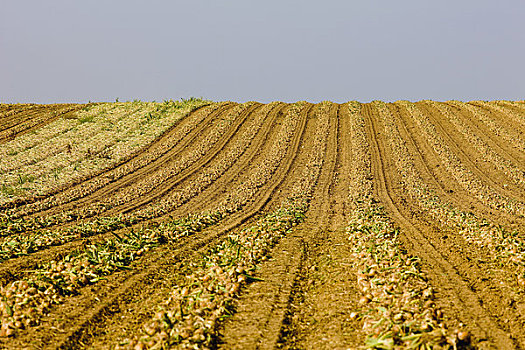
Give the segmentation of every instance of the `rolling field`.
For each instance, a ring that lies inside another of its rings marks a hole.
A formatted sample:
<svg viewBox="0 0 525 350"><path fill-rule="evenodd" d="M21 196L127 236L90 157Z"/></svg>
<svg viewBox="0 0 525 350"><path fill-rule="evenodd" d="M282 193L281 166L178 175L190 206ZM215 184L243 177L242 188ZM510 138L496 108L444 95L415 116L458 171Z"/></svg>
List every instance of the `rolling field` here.
<svg viewBox="0 0 525 350"><path fill-rule="evenodd" d="M525 349L525 101L505 101L357 103L233 103L192 99L179 101L36 105L30 104L0 105L0 349L354 349L364 347L382 349Z"/></svg>

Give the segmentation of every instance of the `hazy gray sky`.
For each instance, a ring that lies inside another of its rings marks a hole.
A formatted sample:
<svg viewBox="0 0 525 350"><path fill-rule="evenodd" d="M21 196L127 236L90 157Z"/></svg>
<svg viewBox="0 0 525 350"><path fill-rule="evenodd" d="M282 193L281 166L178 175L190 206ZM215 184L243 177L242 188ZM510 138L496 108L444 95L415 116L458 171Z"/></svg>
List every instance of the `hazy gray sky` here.
<svg viewBox="0 0 525 350"><path fill-rule="evenodd" d="M122 0L0 0L0 102L36 102L40 103L127 100L160 100L200 95L214 100L263 101L331 100L336 102L404 99L419 100L525 99L525 0L449 0L432 1L420 0L257 1L241 0L214 1Z"/></svg>

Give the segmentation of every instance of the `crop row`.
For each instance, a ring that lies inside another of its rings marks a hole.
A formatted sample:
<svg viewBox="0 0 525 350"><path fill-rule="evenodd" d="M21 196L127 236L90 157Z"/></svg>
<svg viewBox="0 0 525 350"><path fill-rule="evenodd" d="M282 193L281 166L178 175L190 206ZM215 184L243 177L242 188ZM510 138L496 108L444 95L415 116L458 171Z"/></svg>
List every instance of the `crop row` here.
<svg viewBox="0 0 525 350"><path fill-rule="evenodd" d="M198 348L207 348L214 342L218 323L226 316L232 313L234 300L243 285L254 280L253 275L257 265L263 260L273 246L297 224L304 219L305 205L287 205L266 216L255 224L235 234L231 234L221 243L209 249L199 261L191 264L187 270L192 272L186 276L185 283L173 288L164 305L159 305L160 309L153 318L143 326L143 336L121 341L117 348L123 349L152 348L193 348L198 344Z"/></svg>
<svg viewBox="0 0 525 350"><path fill-rule="evenodd" d="M146 219L152 218L164 213L168 209L164 206L159 210L150 211L142 210L135 214L123 215L112 217L99 217L94 220L58 229L37 230L36 232L8 236L1 239L0 244L1 249L0 259L8 259L41 250L53 245L59 245L80 238L84 238L105 233L111 231L136 224ZM299 107L290 109L282 127L277 134L275 143L260 164L253 168L246 181L231 190L228 197L219 202L211 211L223 217L228 214L238 211L250 201L261 186L269 180L286 154L290 140L297 128ZM13 233L25 229L16 227L12 221L11 226L7 226ZM188 185L192 190L197 183L193 182ZM71 216L71 220L76 219Z"/></svg>
<svg viewBox="0 0 525 350"><path fill-rule="evenodd" d="M349 188L349 192L350 204L358 203L359 200L367 200L372 192L371 170L372 172L371 161L370 146L367 140L367 136L365 126L365 121L361 113L361 105L357 102L349 102L346 107L349 111L349 122L351 138L352 160L351 176L352 182Z"/></svg>
<svg viewBox="0 0 525 350"><path fill-rule="evenodd" d="M361 202L358 209L354 211L347 232L349 241L354 247L352 254L354 263L353 268L358 271L357 280L357 288L363 295L359 301L359 308L350 316L362 320L364 333L368 335L365 341L367 347L379 349L409 348L414 349L442 348L447 349L454 349L467 346L470 341L469 332L464 329L449 330L445 325L442 311L436 307L434 300L434 291L420 267L418 259L405 253L398 243L398 230L390 223L381 209L372 203Z"/></svg>
<svg viewBox="0 0 525 350"><path fill-rule="evenodd" d="M10 118L3 118L3 127L0 133L0 140L4 141L9 140L15 137L19 134L38 127L53 120L54 119L69 112L77 110L80 106L69 104L58 104L56 105L52 105L36 106L20 113L14 115Z"/></svg>
<svg viewBox="0 0 525 350"><path fill-rule="evenodd" d="M57 137L53 137L50 142L57 143L58 147L51 147L45 142L31 148L26 152L18 153L14 149L7 158L10 169L15 169L2 175L3 189L25 190L27 196L40 196L60 187L67 187L74 179L84 178L103 169L109 168L131 154L135 153L155 139L184 115L183 104L167 102L162 104L146 103L128 103L114 108L108 115L103 108L95 115L84 112L79 112L79 118L73 122L78 126ZM30 139L34 134L28 134L20 137ZM99 109L105 107L100 105L92 108ZM44 154L40 159L35 154Z"/></svg>
<svg viewBox="0 0 525 350"><path fill-rule="evenodd" d="M422 113L412 104L408 104L407 107L416 122L422 129L427 138L431 141L431 145L442 161L443 165L447 170L461 186L482 201L486 203L495 209L502 209L510 213L521 215L525 214L525 204L505 197L499 194L492 188L488 186L467 167L450 148L447 143L437 132L434 125L429 121L428 116ZM433 102L427 102L433 105L445 116L450 119L450 111L438 104Z"/></svg>
<svg viewBox="0 0 525 350"><path fill-rule="evenodd" d="M3 301L0 310L0 336L15 336L16 332L39 324L41 317L48 313L52 308L61 303L69 296L78 294L84 286L96 283L101 279L110 275L119 270L128 269L132 263L154 247L170 242L176 242L182 237L192 235L217 222L221 219L220 215L205 213L167 222L157 225L150 225L128 233L122 236L114 234L116 238L106 239L100 242L88 245L71 253L60 260L47 263L35 270L26 278L12 282L0 289L0 297Z"/></svg>
<svg viewBox="0 0 525 350"><path fill-rule="evenodd" d="M179 118L175 121L176 128L165 135L148 147L141 153L131 153L120 161L115 168L102 172L98 172L74 182L71 187L64 187L55 193L51 195L7 211L10 218L16 218L54 207L62 205L89 195L119 179L149 165L172 149L199 123L208 115L217 109L223 107L225 103L212 104L207 106L185 118L187 114L205 101L180 104L180 112L174 115Z"/></svg>
<svg viewBox="0 0 525 350"><path fill-rule="evenodd" d="M384 124L386 133L390 141L390 145L393 150L393 160L400 175L403 179L403 188L406 192L430 218L437 221L468 242L476 244L485 250L487 254L494 258L494 263L500 268L504 268L514 279L514 283L523 288L525 287L525 244L519 237L518 232L510 232L502 227L483 218L479 218L471 212L462 211L450 203L445 202L431 190L421 177L411 159L410 154L399 133L392 117L384 110L379 112ZM412 112L417 115L417 111Z"/></svg>
<svg viewBox="0 0 525 350"><path fill-rule="evenodd" d="M217 327L223 318L233 313L235 300L243 285L257 279L253 276L258 264L262 262L275 244L298 224L304 220L310 198L320 173L326 150L326 141L330 123L327 112L331 104L325 103L320 107L318 115L319 119L304 169L296 181L291 184L290 198L275 211L263 217L253 225L246 228L237 233L232 233L224 240L204 253L201 259L189 265L187 270L191 271L183 283L174 287L164 305L159 305L159 310L153 318L144 324L142 334L119 342L117 349L158 348L210 348L217 340Z"/></svg>
<svg viewBox="0 0 525 350"><path fill-rule="evenodd" d="M86 204L78 209L73 209L65 210L57 214L16 221L21 229L30 229L33 227L44 227L66 222L80 218L84 219L95 215L136 198L143 196L151 191L155 187L160 185L186 168L196 161L218 141L221 136L247 106L239 105L227 115L221 124L206 134L202 141L190 149L188 153L157 169L139 181L135 181L129 186L118 189L114 192L107 195L95 202ZM13 225L10 226L15 228L15 232L21 232Z"/></svg>
<svg viewBox="0 0 525 350"><path fill-rule="evenodd" d="M400 246L397 238L399 231L390 222L381 208L376 203L372 194L373 189L370 146L367 139L364 119L360 112L360 105L356 103L349 103L353 156L352 181L350 188L350 201L352 205L351 219L346 229L353 259L353 268L357 275L357 288L362 294L358 307L350 316L360 321L365 335L364 342L367 348L386 349L409 348L413 349L440 348L455 348L459 345L468 345L470 337L466 330L448 331L443 323L443 312L435 307L433 300L433 291L420 268L417 258L406 253Z"/></svg>
<svg viewBox="0 0 525 350"><path fill-rule="evenodd" d="M14 335L18 330L38 323L38 316L46 312L52 305L61 303L67 296L77 293L84 285L95 283L102 277L110 274L119 269L125 268L146 250L158 244L175 241L182 237L199 231L208 226L217 222L224 217L219 213L210 214L194 215L183 220L145 227L136 233L132 233L125 237L120 237L106 240L71 254L59 262L52 262L34 272L33 276L20 281L16 281L4 287L5 312L2 316L2 323L3 335ZM39 309L34 309L34 305L44 305Z"/></svg>

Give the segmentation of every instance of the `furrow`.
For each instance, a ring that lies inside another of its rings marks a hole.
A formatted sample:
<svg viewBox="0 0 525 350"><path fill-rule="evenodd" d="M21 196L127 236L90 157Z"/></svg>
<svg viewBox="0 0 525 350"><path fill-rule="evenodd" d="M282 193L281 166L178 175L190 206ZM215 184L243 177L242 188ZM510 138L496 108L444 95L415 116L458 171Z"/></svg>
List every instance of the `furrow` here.
<svg viewBox="0 0 525 350"><path fill-rule="evenodd" d="M176 208L164 209L169 213L146 221L140 221L136 224L132 225L130 229L137 229L144 225L148 225L153 222L160 222L168 220L173 217L183 217L192 213L217 210L217 203L223 203L218 206L225 206L228 202L224 197L230 193L235 191L239 192L240 185L243 181L235 185L231 182L236 180L239 174L246 173L244 176L248 180L258 168L254 167L253 157L257 154L256 163L261 164L265 163L264 155L270 154L270 146L278 141L275 138L278 129L272 122L282 108L278 107L270 112L270 120L267 122L263 132L258 133L258 137L264 140L256 140L247 157L243 157L238 161L239 166L235 166L229 165L233 172L221 177L213 184L212 193L216 197L212 202L208 197L201 198L197 195L197 202L189 203L184 210L173 210ZM4 284L22 276L22 271L31 269L47 260L56 259L56 257L63 256L74 249L83 244L83 240L76 238L73 242L68 242L60 246L41 247L41 250L29 255L7 261L3 263L0 269L0 279ZM91 240L98 240L111 237L111 233L97 234L97 237L86 236ZM188 185L192 189L197 188L192 180ZM274 133L268 142L267 135L271 131ZM123 229L118 234L124 233L129 229ZM226 183L220 184L225 176ZM247 140L239 140L242 145ZM246 200L240 204L244 205ZM262 120L266 120L265 115Z"/></svg>
<svg viewBox="0 0 525 350"><path fill-rule="evenodd" d="M300 166L292 177L296 183L304 182L304 192L309 193L308 198L313 197L312 209L308 210L306 221L295 228L292 234L282 240L272 251L272 260L262 265L261 269L255 276L264 280L249 286L246 293L242 294L237 307L238 312L225 324L224 334L219 343L219 348L274 348L280 339L290 315L294 311L291 303L296 294L301 293L297 287L298 278L304 274L304 261L308 243L318 238L318 233L327 226L326 219L321 218L322 214L328 214L328 188L331 184L335 167L337 148L337 115L338 105L327 104L322 107L318 105L318 110L310 120L307 140L314 141L304 147L298 159ZM320 207L316 205L320 201L326 203ZM283 191L286 199L288 191L293 189ZM312 167L309 162L316 165Z"/></svg>
<svg viewBox="0 0 525 350"><path fill-rule="evenodd" d="M72 299L53 315L49 319L51 323L44 322L48 327L52 327L52 321L64 317L55 328L64 329L64 325L68 325L67 332L51 334L50 329L45 326L25 338L19 338L15 343L19 344L34 341L40 344L50 344L50 348L74 348L82 346L82 342L89 342L92 335L104 330L104 326L112 322L111 318L121 303L125 308L126 304L136 302L137 298L150 300L152 296L141 293L150 285L162 286L164 282L160 278L158 271L174 272L168 275L173 279L178 277L176 263L184 258L185 261L218 240L228 232L239 227L256 215L266 206L275 193L276 189L286 178L302 138L306 116L303 112L286 153L286 157L270 180L259 189L255 198L237 214L233 214L217 228L205 231L192 239L182 241L179 248L159 248L158 254L145 264L142 271L133 270L123 277L125 281L112 278L111 286L101 286L102 290L89 297L85 296L78 299ZM97 301L97 296L101 296L103 300ZM116 314L115 318L120 320L120 314Z"/></svg>
<svg viewBox="0 0 525 350"><path fill-rule="evenodd" d="M67 113L73 112L83 107L80 105L50 105L42 108L42 111L38 110L26 116L19 116L19 118L25 118L19 122L0 131L0 143L4 143L14 138L39 128L55 120L61 116ZM32 116L36 115L36 117Z"/></svg>
<svg viewBox="0 0 525 350"><path fill-rule="evenodd" d="M478 165L482 165L485 169L492 170L489 176L499 183L503 183L505 188L512 192L521 192L525 191L525 155L521 152L515 152L507 145L511 139L508 134L501 133L496 138L496 134L492 135L491 130L485 127L478 119L486 120L485 115L471 105L450 102L444 105L451 111L449 121L454 124L457 130L468 143L462 143L462 148L469 150L471 159L472 157Z"/></svg>
<svg viewBox="0 0 525 350"><path fill-rule="evenodd" d="M515 217L504 211L500 210L496 210L482 201L464 188L447 169L446 164L443 164L443 160L436 151L432 144L439 141L425 136L425 132L417 123L418 117L417 113L408 109L413 104L402 102L397 102L393 104L387 104L394 120L396 120L399 127L399 131L419 171L423 181L443 202L452 204L459 209L466 211L470 211L474 210L479 216L496 220L503 221L507 224L511 225L517 221Z"/></svg>
<svg viewBox="0 0 525 350"><path fill-rule="evenodd" d="M430 106L430 102L425 102L416 104L419 109L425 113L419 115L429 119L430 127L435 134L426 134L430 137L434 137L437 141L434 143L440 150L439 156L443 158L443 164L447 169L465 189L471 192L494 209L502 209L518 217L522 217L525 213L525 204L521 201L524 196L520 193L513 193L497 182L488 175L495 171L484 168L482 168L467 154L468 150L464 149L451 134L454 127L446 122L446 112L435 105Z"/></svg>
<svg viewBox="0 0 525 350"><path fill-rule="evenodd" d="M510 335L502 329L483 305L483 297L473 291L452 265L432 243L429 239L436 234L432 227L412 217L403 204L405 200L402 195L403 192L394 179L395 167L392 163L392 156L387 151L386 145L388 141L381 130L370 105L365 105L363 109L363 115L366 121L369 140L372 147L372 166L376 196L380 200L394 220L401 228L401 239L409 252L420 257L426 267L431 282L438 292L438 299L445 304L449 315L454 315L471 327L476 338L480 340L486 340L498 348L513 348L517 345Z"/></svg>
<svg viewBox="0 0 525 350"><path fill-rule="evenodd" d="M213 146L213 148L206 152L202 158L187 167L176 176L162 182L161 186L158 187L149 192L146 198L138 198L138 199L112 209L104 214L111 216L118 213L127 213L146 205L166 195L176 187L182 183L195 181L192 177L197 173L201 173L211 166L218 156L228 145L235 144L236 138L244 138L248 140L252 139L239 130L244 124L248 118L253 118L263 107L259 105L253 108L249 108L247 112L242 114L242 118L238 118L222 139ZM218 161L226 162L228 160L219 159ZM222 171L215 174L220 176L223 172ZM201 178L196 182L200 183L203 182ZM241 147L245 150L244 146L249 146L249 143ZM215 180L210 179L209 184Z"/></svg>
<svg viewBox="0 0 525 350"><path fill-rule="evenodd" d="M197 108L187 116L179 120L152 143L137 153L133 153L109 169L103 169L86 178L79 179L65 187L51 192L45 197L35 197L25 200L21 200L2 207L8 209L16 206L15 214L19 216L25 216L45 211L57 206L65 206L69 203L91 195L96 196L97 190L100 196L104 195L106 190L114 187L116 182L125 180L126 176L133 177L137 174L148 173L152 167L158 166L157 162L162 164L172 156L177 154L201 132L203 128L202 124L207 123L223 111L234 106L230 103L224 103L213 105L204 105ZM52 212L48 210L47 215Z"/></svg>

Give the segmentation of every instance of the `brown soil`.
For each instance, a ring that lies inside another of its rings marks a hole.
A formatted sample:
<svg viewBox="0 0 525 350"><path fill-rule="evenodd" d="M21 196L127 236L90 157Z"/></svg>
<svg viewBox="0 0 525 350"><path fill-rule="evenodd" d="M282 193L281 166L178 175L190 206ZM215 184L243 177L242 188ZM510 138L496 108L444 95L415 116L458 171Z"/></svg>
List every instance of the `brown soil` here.
<svg viewBox="0 0 525 350"><path fill-rule="evenodd" d="M515 186L509 188L503 184L512 183L494 166L483 160L483 156L479 154L478 150L467 141L465 136L458 132L457 130L447 118L440 114L436 109L431 107L427 104L421 103L420 105L429 117L430 116L433 123L456 155L460 160L474 175L482 180L486 185L490 187L498 194L511 198L515 197L520 200L524 200L525 196L522 191L515 191Z"/></svg>
<svg viewBox="0 0 525 350"><path fill-rule="evenodd" d="M367 118L372 147L374 180L376 180L376 194L396 222L402 227L403 241L408 251L422 258L433 285L439 293L439 301L448 312L471 327L476 338L498 348L512 348L524 343L520 330L523 326L519 309L509 312L509 306L503 302L505 296L495 292L499 287L500 281L487 279L484 275L483 260L468 256L476 254L472 250L472 246L459 237L450 235L445 238L440 227L421 218L411 207L415 207L411 199L406 197L394 170L388 147L388 140L384 136L371 106L364 106L364 114ZM505 316L513 313L514 322L510 322Z"/></svg>
<svg viewBox="0 0 525 350"><path fill-rule="evenodd" d="M521 131L512 127L518 119L505 119L505 113L521 114L524 108L499 102L491 108L475 102L471 104L485 119L451 102L436 106L427 101L408 105L401 102L386 104L382 114L378 103L360 104L366 152L356 146L356 130L347 104L303 104L294 125L290 115L293 105L280 103L270 105L225 103L204 106L189 114L146 148L110 169L79 180L44 197L18 201L16 211L25 218L50 216L67 211L84 219L138 213L158 205L168 209L141 219L141 224L216 210L220 203L235 204L235 208L217 223L192 236L156 247L132 264L130 269L114 273L99 282L81 288L78 295L67 297L63 303L54 306L38 326L18 331L15 336L0 338L0 348L77 349L109 349L125 339L142 334L144 324L153 317L174 287L185 280L191 262L198 261L210 247L224 241L227 234L247 227L264 214L274 211L291 196L295 185L312 175L307 218L276 244L254 273L255 281L244 286L235 301L235 311L218 325L212 345L221 349L344 349L361 347L369 334L362 332L362 321L353 315L362 296L357 287L358 272L353 268L352 245L345 230L354 209L355 193L361 193L354 169L368 162L374 197L400 229L399 240L407 254L421 258L422 268L435 292L435 304L443 311L447 328L463 327L469 331L474 348L525 349L525 290L512 275L512 266L500 265L491 249L470 242L463 232L449 224L439 206L470 214L514 232L518 241L525 240L524 217L516 212L525 201L520 175L525 179L525 156L510 139ZM0 105L0 143L48 123L62 114L83 107L79 105ZM87 239L80 239L0 263L0 286L31 276L42 263L61 258L89 242L112 237L111 232ZM440 139L463 168L452 168L433 140ZM440 202L432 207L412 189L420 184ZM81 222L74 217L57 223L54 229ZM421 115L432 125L434 134L422 127ZM320 167L308 167L308 161L320 155ZM483 199L484 188L495 196L492 202ZM410 166L412 177L405 176L400 164ZM500 126L508 137L499 136L492 131ZM465 177L481 185L470 188ZM441 107L453 113L454 120L442 112ZM482 152L472 140L492 151ZM139 192L148 184L155 184L145 193ZM286 142L285 153L276 152ZM495 164L495 159L504 159L504 164ZM97 207L98 203L110 203L105 207ZM415 107L422 115L411 113ZM97 210L86 212L90 205ZM291 124L289 134L282 136Z"/></svg>
<svg viewBox="0 0 525 350"><path fill-rule="evenodd" d="M108 186L122 177L138 171L145 166L149 166L154 161L159 161L159 158L166 158L165 154L170 152L182 142L190 142L198 133L192 132L194 128L203 123L204 118L210 116L215 107L204 105L196 109L191 115L176 123L170 128L154 142L136 154L132 154L117 164L111 169L104 169L99 172L94 174L87 178L77 179L63 188L59 188L41 197L33 197L4 204L1 208L8 208L17 207L18 211L23 216L41 212L45 210L59 205L63 205L87 196L105 186ZM233 103L224 103L216 107L222 110L233 107Z"/></svg>
<svg viewBox="0 0 525 350"><path fill-rule="evenodd" d="M233 105L226 104L211 114L206 108L196 112L190 117L177 124L178 128L172 128L155 142L140 153L122 162L113 168L94 175L94 176L70 187L60 189L55 193L51 193L44 198L36 198L26 203L19 203L17 209L25 214L35 214L39 216L47 216L73 208L83 206L89 203L95 202L100 198L106 197L118 189L134 183L158 169L162 167L171 160L179 156L181 152L190 150L190 146L205 128L223 112ZM166 148L167 142L172 143ZM177 132L182 129L185 132Z"/></svg>
<svg viewBox="0 0 525 350"><path fill-rule="evenodd" d="M38 105L27 108L22 107L16 108L10 113L2 114L0 121L0 144L4 143L15 138L15 136L19 136L41 127L52 122L60 117L64 117L67 113L72 113L84 107L84 105L72 104L56 104L54 105Z"/></svg>

